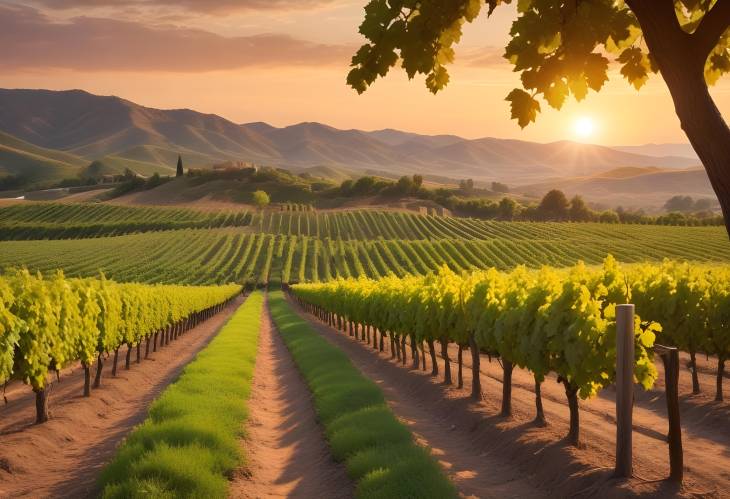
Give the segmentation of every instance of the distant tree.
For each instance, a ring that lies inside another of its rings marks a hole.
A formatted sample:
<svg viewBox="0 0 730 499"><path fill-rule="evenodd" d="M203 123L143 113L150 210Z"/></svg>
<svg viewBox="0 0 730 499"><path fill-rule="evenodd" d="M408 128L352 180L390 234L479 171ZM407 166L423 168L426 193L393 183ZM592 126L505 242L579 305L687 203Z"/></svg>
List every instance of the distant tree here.
<svg viewBox="0 0 730 499"><path fill-rule="evenodd" d="M619 223L620 221L618 214L612 210L606 210L601 212L599 216L599 221L603 223Z"/></svg>
<svg viewBox="0 0 730 499"><path fill-rule="evenodd" d="M695 201L693 209L696 211L708 211L715 207L717 201L710 198L700 198Z"/></svg>
<svg viewBox="0 0 730 499"><path fill-rule="evenodd" d="M671 212L667 214L657 218L656 223L660 225L687 225L687 217L683 213L675 212Z"/></svg>
<svg viewBox="0 0 730 499"><path fill-rule="evenodd" d="M575 221L590 221L593 217L593 213L580 196L576 195L571 199L570 203L569 212L569 216L570 220Z"/></svg>
<svg viewBox="0 0 730 499"><path fill-rule="evenodd" d="M411 195L414 191L414 183L412 178L407 176L401 176L396 184L396 192L403 195Z"/></svg>
<svg viewBox="0 0 730 499"><path fill-rule="evenodd" d="M351 192L354 184L353 180L349 179L347 179L342 182L339 189L340 190L340 194L345 195L349 195Z"/></svg>
<svg viewBox="0 0 730 499"><path fill-rule="evenodd" d="M483 10L489 15L506 4L518 4L503 55L520 75L520 88L513 89L505 98L510 102L512 118L522 127L534 122L545 104L560 110L570 96L582 101L591 90L600 91L613 73L609 68L619 65L621 76L636 89L641 88L652 74L660 74L667 86L681 126L704 166L724 212L728 231L730 225L730 130L707 88L730 70L730 0L631 0L551 1L471 0L388 2L381 0L371 0L365 8L365 17L359 29L368 41L353 56L347 83L361 94L379 77L384 77L392 66L401 65L410 79L422 73L427 87L433 94L444 88L451 78L446 67L455 60L454 45L460 41L464 25L474 21Z"/></svg>
<svg viewBox="0 0 730 499"><path fill-rule="evenodd" d="M146 180L144 188L147 190L152 189L162 184L164 182L163 181L160 176L156 171L153 175Z"/></svg>
<svg viewBox="0 0 730 499"><path fill-rule="evenodd" d="M492 182L491 185L491 189L493 192L500 193L506 193L511 192L509 188L506 184L498 182Z"/></svg>
<svg viewBox="0 0 730 499"><path fill-rule="evenodd" d="M465 194L470 194L473 192L474 188L474 183L473 179L464 179L466 180L461 180L459 185L461 190Z"/></svg>
<svg viewBox="0 0 730 499"><path fill-rule="evenodd" d="M28 183L31 180L21 175L8 175L0 177L0 191L5 190L12 190L19 189Z"/></svg>
<svg viewBox="0 0 730 499"><path fill-rule="evenodd" d="M695 204L693 198L690 196L677 195L670 198L664 205L664 209L669 212L680 212L684 213L691 212L694 208Z"/></svg>
<svg viewBox="0 0 730 499"><path fill-rule="evenodd" d="M270 204L270 197L264 190L258 190L253 193L253 203L261 210Z"/></svg>
<svg viewBox="0 0 730 499"><path fill-rule="evenodd" d="M645 212L641 209L635 210L627 210L620 206L615 209L621 223L650 223L650 218L646 216Z"/></svg>
<svg viewBox="0 0 730 499"><path fill-rule="evenodd" d="M504 197L500 202L498 208L499 217L501 220L505 220L509 221L513 220L517 212L518 205L512 198Z"/></svg>
<svg viewBox="0 0 730 499"><path fill-rule="evenodd" d="M569 204L565 195L562 191L554 189L548 192L541 201L538 207L539 216L543 219L548 220L564 220L568 218L568 208Z"/></svg>
<svg viewBox="0 0 730 499"><path fill-rule="evenodd" d="M423 183L423 177L422 175L414 174L412 178L413 185L415 190L419 190L422 187Z"/></svg>
<svg viewBox="0 0 730 499"><path fill-rule="evenodd" d="M105 167L104 163L99 160L94 160L89 164L83 172L83 177L100 177L104 174Z"/></svg>
<svg viewBox="0 0 730 499"><path fill-rule="evenodd" d="M182 160L180 155L179 155L177 163L176 173L176 177L180 177L183 176L184 173Z"/></svg>
<svg viewBox="0 0 730 499"><path fill-rule="evenodd" d="M363 176L358 179L354 184L351 189L351 194L363 196L369 195L374 193L374 188L376 183L376 179L371 176Z"/></svg>

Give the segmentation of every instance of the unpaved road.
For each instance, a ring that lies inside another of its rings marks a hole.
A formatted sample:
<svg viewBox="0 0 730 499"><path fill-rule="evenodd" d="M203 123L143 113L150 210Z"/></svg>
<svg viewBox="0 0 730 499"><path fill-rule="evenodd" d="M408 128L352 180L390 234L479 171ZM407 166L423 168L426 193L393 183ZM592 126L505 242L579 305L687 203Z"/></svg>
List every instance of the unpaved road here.
<svg viewBox="0 0 730 499"><path fill-rule="evenodd" d="M111 362L106 363L101 388L92 391L91 398L82 398L83 370L78 369L53 386L50 397L51 420L42 425L34 426L35 410L33 393L26 389L23 393L15 392L7 405L0 407L0 498L32 497L81 498L94 495L96 480L101 469L113 456L118 445L133 427L145 419L148 406L179 374L198 352L203 349L242 302L243 298L238 298L221 312L187 332L137 365L133 363L129 372L124 369L124 359L120 352L120 367L116 378L111 378Z"/></svg>
<svg viewBox="0 0 730 499"><path fill-rule="evenodd" d="M245 468L237 472L231 486L231 497L244 498L273 498L277 497L334 499L352 497L353 485L347 476L344 466L334 461L321 428L318 423L312 403L311 394L281 338L272 326L267 303L262 317L260 337L251 393L248 404L250 413L246 429L246 439L242 444L246 461Z"/></svg>

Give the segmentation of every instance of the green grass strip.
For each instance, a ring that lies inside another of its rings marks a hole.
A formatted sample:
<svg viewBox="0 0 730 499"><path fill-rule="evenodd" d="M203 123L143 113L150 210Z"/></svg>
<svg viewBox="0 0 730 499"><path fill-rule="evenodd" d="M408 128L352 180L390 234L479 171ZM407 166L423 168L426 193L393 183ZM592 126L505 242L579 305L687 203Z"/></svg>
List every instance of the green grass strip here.
<svg viewBox="0 0 730 499"><path fill-rule="evenodd" d="M362 375L351 363L344 352L329 343L290 307L280 290L269 294L269 301L273 319L287 346L313 394L315 407L320 421L323 425L334 457L339 461L344 461L350 476L356 483L356 497L369 499L412 498L442 498L457 497L457 491L428 450L417 445L408 429L398 421L387 405L383 394L377 385Z"/></svg>
<svg viewBox="0 0 730 499"><path fill-rule="evenodd" d="M114 460L102 472L100 480L104 498L223 498L227 496L230 472L243 464L244 458L239 447L239 439L243 437L243 424L248 415L247 403L254 369L264 297L261 292L254 292L238 309L212 341L185 369L177 381L169 386L159 398L152 404L146 421L135 429L118 451Z"/></svg>

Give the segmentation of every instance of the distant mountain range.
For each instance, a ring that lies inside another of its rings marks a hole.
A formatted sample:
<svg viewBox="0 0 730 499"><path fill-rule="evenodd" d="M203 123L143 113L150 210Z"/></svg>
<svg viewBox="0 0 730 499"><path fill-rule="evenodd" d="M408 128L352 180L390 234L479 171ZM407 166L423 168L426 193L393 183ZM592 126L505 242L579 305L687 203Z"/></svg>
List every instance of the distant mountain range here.
<svg viewBox="0 0 730 499"><path fill-rule="evenodd" d="M671 169L652 167L642 168L628 167L616 169L586 177L566 178L556 179L519 187L520 192L526 194L539 195L551 189L560 189L569 196L580 195L593 202L611 208L618 206L659 210L669 198L677 194L688 195L696 199L703 198L716 198L703 168Z"/></svg>
<svg viewBox="0 0 730 499"><path fill-rule="evenodd" d="M102 161L102 171L121 172L127 167L141 174L173 173L178 153L182 155L186 167L206 167L227 160L241 160L299 170L315 167L331 167L355 172L378 171L396 175L418 173L453 179L471 178L480 182L498 181L513 185L529 185L535 188L548 182L562 183L562 179L588 178L609 170L626 167L684 169L698 166L698 159L690 156L682 145L634 146L615 148L564 141L544 144L526 141L490 138L466 139L452 135L423 135L388 129L376 131L342 130L318 123L303 123L281 128L262 123L237 124L218 116L187 110L162 110L144 107L118 97L98 96L82 91L0 90L0 174L20 175L35 182L59 180L81 172L92 160Z"/></svg>
<svg viewBox="0 0 730 499"><path fill-rule="evenodd" d="M661 144L648 144L633 146L611 146L614 149L635 154L654 156L666 156L683 157L691 159L699 164L699 159L694 150L690 144L674 143L663 143Z"/></svg>

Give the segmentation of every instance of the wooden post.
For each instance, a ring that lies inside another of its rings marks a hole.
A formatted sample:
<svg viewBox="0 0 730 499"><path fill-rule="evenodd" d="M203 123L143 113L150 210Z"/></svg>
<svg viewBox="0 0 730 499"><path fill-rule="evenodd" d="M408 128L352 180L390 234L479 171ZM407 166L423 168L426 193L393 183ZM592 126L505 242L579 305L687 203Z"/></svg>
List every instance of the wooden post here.
<svg viewBox="0 0 730 499"><path fill-rule="evenodd" d="M681 483L683 479L683 455L678 390L679 364L678 348L672 347L666 347L659 345L655 345L655 349L661 356L664 365L665 373L665 386L669 424L669 432L668 437L670 460L670 475L669 479L677 483Z"/></svg>
<svg viewBox="0 0 730 499"><path fill-rule="evenodd" d="M634 354L634 304L624 304L616 306L616 345L617 349L616 378L616 419L617 423L616 442L616 462L614 476L628 479L632 474L632 420L634 379L633 378Z"/></svg>

